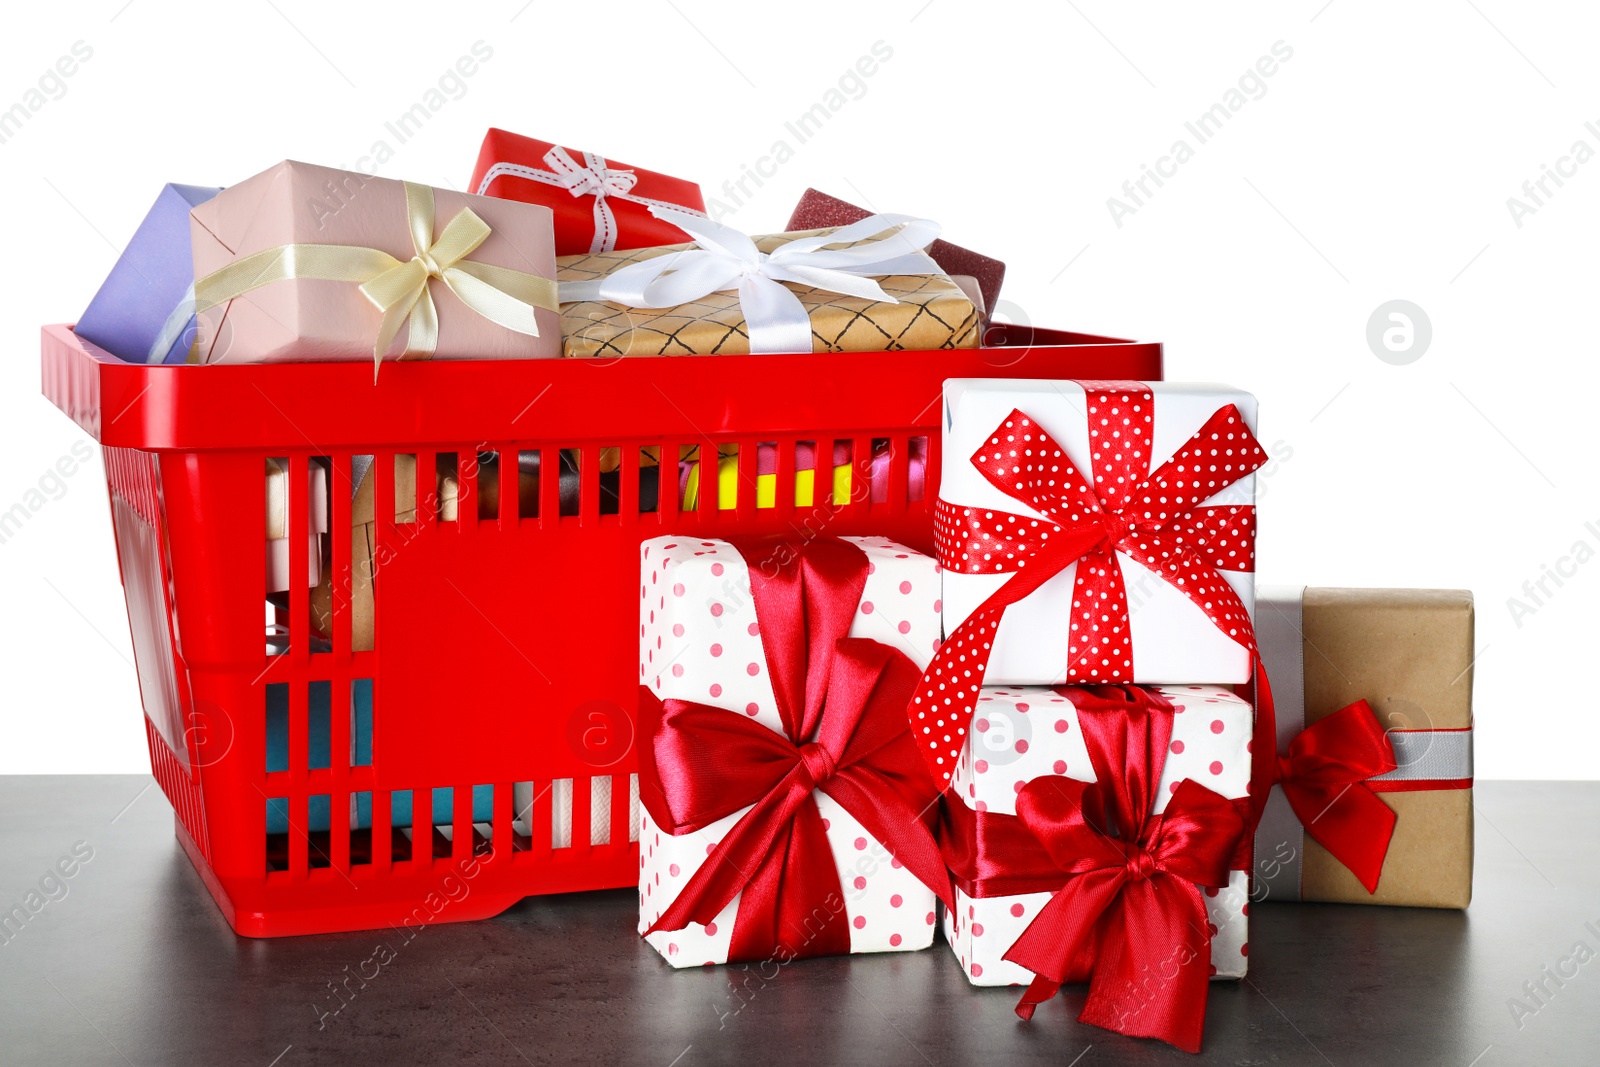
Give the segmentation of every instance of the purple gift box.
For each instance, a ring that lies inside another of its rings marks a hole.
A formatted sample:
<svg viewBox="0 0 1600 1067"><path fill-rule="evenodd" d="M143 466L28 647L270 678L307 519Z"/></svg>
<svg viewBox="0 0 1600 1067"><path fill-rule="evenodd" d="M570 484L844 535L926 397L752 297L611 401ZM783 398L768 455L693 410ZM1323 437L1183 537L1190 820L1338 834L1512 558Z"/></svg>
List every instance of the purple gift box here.
<svg viewBox="0 0 1600 1067"><path fill-rule="evenodd" d="M77 335L131 363L184 363L194 331L193 298L193 273L189 210L215 196L220 189L167 184L76 326Z"/></svg>

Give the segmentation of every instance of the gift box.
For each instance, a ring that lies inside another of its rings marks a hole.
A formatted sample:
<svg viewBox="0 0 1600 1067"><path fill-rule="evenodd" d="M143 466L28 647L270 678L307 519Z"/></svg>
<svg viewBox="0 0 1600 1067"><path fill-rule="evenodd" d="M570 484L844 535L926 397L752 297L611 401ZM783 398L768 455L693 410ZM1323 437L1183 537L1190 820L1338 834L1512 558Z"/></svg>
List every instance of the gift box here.
<svg viewBox="0 0 1600 1067"><path fill-rule="evenodd" d="M683 213L651 208L693 236L696 243L559 258L565 355L572 357L949 349L979 346L980 316L969 298L922 250L937 232L937 225L900 216L876 216L841 229L747 237L728 227Z"/></svg>
<svg viewBox="0 0 1600 1067"><path fill-rule="evenodd" d="M190 213L199 339L190 360L203 363L350 360L386 357L458 359L544 358L560 352L550 209L288 161L222 192Z"/></svg>
<svg viewBox="0 0 1600 1067"><path fill-rule="evenodd" d="M78 335L126 361L145 364L183 363L194 335L193 280L189 210L220 193L220 189L170 184L165 186L74 329Z"/></svg>
<svg viewBox="0 0 1600 1067"><path fill-rule="evenodd" d="M1257 661L1252 622L1254 551L1254 472L1267 458L1253 433L1257 405L1249 394L1221 385L1146 382L950 379L945 384L941 491L935 507L935 544L944 571L943 622L947 636L912 704L913 718L926 713L937 727L926 747L931 769L947 782L981 684L1238 683L1250 680Z"/></svg>
<svg viewBox="0 0 1600 1067"><path fill-rule="evenodd" d="M963 276L972 278L981 295L981 300L973 300L986 312L992 314L997 307L1005 273L1005 263L938 238L928 246L928 253L943 271L954 278ZM785 228L791 232L849 225L868 217L872 213L848 202L808 187L802 195Z"/></svg>
<svg viewBox="0 0 1600 1067"><path fill-rule="evenodd" d="M1459 908L1470 903L1473 870L1472 729L1473 600L1470 591L1264 587L1257 598L1257 630L1276 696L1279 771L1256 835L1256 898Z"/></svg>
<svg viewBox="0 0 1600 1067"><path fill-rule="evenodd" d="M905 718L905 703L939 637L937 563L885 538L729 541L661 536L642 545L640 765L640 933L673 966L925 948L933 939L937 898L948 897L948 883L933 835L938 794L922 763Z"/></svg>
<svg viewBox="0 0 1600 1067"><path fill-rule="evenodd" d="M267 592L284 592L290 588L290 549L287 527L288 467L286 462L269 458L266 462L266 556ZM307 519L308 539L306 587L316 587L321 579L321 536L327 535L329 527L326 471L314 462L308 469Z"/></svg>
<svg viewBox="0 0 1600 1067"><path fill-rule="evenodd" d="M656 246L683 240L682 230L651 215L649 207L662 204L702 214L706 208L698 184L607 159L591 152L580 151L493 128L487 131L469 186L475 193L543 205L553 211L555 250L557 256Z"/></svg>
<svg viewBox="0 0 1600 1067"><path fill-rule="evenodd" d="M941 843L954 880L954 907L944 918L946 937L972 984L1031 986L1018 1011L1026 1017L1063 982L1091 982L1085 1021L1186 1046L1189 1034L1197 1048L1198 1028L1166 1031L1158 1023L1173 1016L1174 996L1203 1016L1205 979L1243 977L1247 962L1252 707L1225 687L1196 685L1149 687L985 687L945 800ZM1143 940L1124 944L1123 930L1143 929Z"/></svg>

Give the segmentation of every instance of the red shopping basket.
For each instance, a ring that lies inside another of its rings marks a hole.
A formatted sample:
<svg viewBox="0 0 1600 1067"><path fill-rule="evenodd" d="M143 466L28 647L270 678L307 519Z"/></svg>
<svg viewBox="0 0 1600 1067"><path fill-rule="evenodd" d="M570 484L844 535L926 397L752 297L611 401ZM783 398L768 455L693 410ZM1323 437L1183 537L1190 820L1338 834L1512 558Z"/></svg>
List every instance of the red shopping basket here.
<svg viewBox="0 0 1600 1067"><path fill-rule="evenodd" d="M931 551L943 379L956 376L1159 379L1160 345L997 325L982 350L595 360L386 363L377 383L361 362L178 367L125 364L58 325L43 331L43 392L102 445L154 774L176 810L176 834L226 918L239 935L275 936L476 919L496 914L526 895L635 885L638 868L633 708L638 677L638 543L654 535L879 534ZM326 641L313 634L308 589L295 581L275 614L265 608L264 462L287 461L288 575L307 574L310 464L331 472L331 571L349 575L352 467L370 456L375 496L373 648L352 651L350 608L336 596ZM518 463L498 463L498 513L480 516L477 463L458 464L456 518L442 521L434 493L396 501L396 455L422 473L488 451L576 469L576 494L544 477L535 501L518 500ZM775 461L775 497L702 491L685 512L670 459L738 445L739 483L755 487L758 456ZM872 493L844 493L818 475L811 504L795 503L796 454L844 455L858 486L876 478ZM287 706L287 758L269 765L268 708ZM621 450L609 503L602 502L601 450ZM920 494L908 473L912 447L926 460ZM663 467L642 466L642 448L658 448ZM362 698L365 720L343 712ZM654 502L639 493L654 478Z"/></svg>

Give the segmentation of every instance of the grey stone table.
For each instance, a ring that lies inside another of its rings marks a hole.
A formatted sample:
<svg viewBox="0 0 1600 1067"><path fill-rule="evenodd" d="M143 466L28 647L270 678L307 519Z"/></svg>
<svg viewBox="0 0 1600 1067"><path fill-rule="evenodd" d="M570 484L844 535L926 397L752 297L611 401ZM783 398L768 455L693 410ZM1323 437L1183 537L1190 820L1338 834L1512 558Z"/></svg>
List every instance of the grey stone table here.
<svg viewBox="0 0 1600 1067"><path fill-rule="evenodd" d="M0 778L0 909L21 902L62 858L91 852L29 922L0 936L0 1064L210 1065L620 1063L675 1067L703 1064L1049 1064L1071 1067L1140 1063L1407 1065L1600 1064L1600 955L1600 862L1600 783L1484 783L1478 790L1477 897L1468 913L1323 905L1262 905L1251 914L1251 974L1244 982L1212 985L1204 1053L1193 1058L1153 1042L1127 1039L1075 1023L1081 992L1067 991L1023 1025L1012 1014L1015 990L972 990L942 945L921 953L796 962L766 981L733 967L672 971L634 936L635 896L631 890L531 899L489 922L432 926L405 945L348 1002L332 1000L331 987L371 957L386 934L374 932L259 942L232 935L173 836L171 810L146 776Z"/></svg>

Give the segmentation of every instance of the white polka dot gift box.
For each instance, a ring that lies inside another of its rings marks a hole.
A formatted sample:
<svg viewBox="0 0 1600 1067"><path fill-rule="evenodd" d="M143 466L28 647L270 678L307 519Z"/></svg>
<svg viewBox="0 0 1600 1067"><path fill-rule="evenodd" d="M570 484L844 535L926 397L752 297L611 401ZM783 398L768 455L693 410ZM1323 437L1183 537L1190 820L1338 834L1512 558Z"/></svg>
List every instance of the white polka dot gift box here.
<svg viewBox="0 0 1600 1067"><path fill-rule="evenodd" d="M954 907L943 917L946 937L972 984L1033 986L1018 1013L1030 1016L1034 1004L1054 994L1055 984L1024 966L1067 946L1056 938L1064 920L1060 908L1090 930L1091 960L1069 955L1054 979L1104 985L1120 1017L1158 1000L1181 969L1194 986L1210 978L1237 978L1246 974L1252 707L1224 686L985 687L945 803L941 842L954 882ZM1053 842L1052 790L1078 790L1085 818L1077 836ZM1203 855L1186 854L1177 822L1185 817L1218 835ZM1118 950L1111 944L1135 927L1157 943ZM1162 913L1174 916L1170 941L1148 936ZM1152 912L1151 893L1165 897ZM1093 860L1100 848L1110 859Z"/></svg>
<svg viewBox="0 0 1600 1067"><path fill-rule="evenodd" d="M944 641L910 708L933 773L946 783L965 736L981 684L1238 683L1248 681L1259 662L1253 629L1254 473L1267 457L1254 435L1254 397L1226 386L1153 382L951 379L945 382L942 485L935 509L935 546L943 568Z"/></svg>
<svg viewBox="0 0 1600 1067"><path fill-rule="evenodd" d="M640 933L676 967L926 948L933 941L937 900L949 898L948 876L937 847L938 792L906 722L905 707L940 639L938 563L885 538L740 541L660 537L641 547Z"/></svg>

